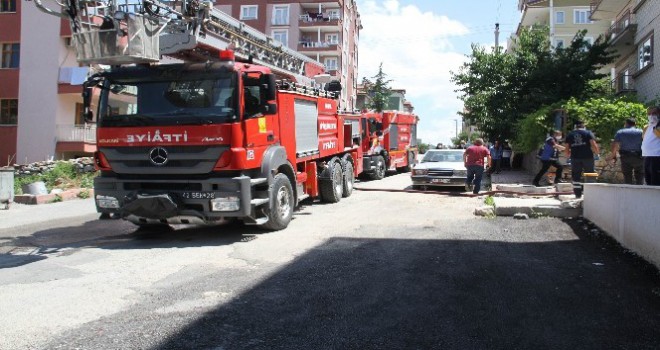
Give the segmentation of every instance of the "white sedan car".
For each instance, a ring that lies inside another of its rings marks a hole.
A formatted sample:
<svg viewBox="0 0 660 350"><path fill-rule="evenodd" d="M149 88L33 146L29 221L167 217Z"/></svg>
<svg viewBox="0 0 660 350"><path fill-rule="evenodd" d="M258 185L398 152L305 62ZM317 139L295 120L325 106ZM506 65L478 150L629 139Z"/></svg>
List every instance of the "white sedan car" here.
<svg viewBox="0 0 660 350"><path fill-rule="evenodd" d="M411 177L414 189L424 189L428 187L432 187L465 186L467 175L467 170L464 165L463 158L464 149L433 149L427 151L424 155L420 163L414 166L411 172ZM491 186L490 177L485 171L482 180L482 188L488 190Z"/></svg>

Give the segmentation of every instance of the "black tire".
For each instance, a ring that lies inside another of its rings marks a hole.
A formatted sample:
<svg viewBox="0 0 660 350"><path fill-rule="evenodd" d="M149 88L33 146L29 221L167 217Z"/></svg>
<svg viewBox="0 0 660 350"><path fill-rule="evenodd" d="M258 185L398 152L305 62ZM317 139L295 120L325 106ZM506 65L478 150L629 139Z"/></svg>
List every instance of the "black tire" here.
<svg viewBox="0 0 660 350"><path fill-rule="evenodd" d="M287 227L291 220L294 208L294 203L293 192L291 183L286 175L280 173L275 176L273 181L269 188L269 192L270 202L268 207L263 210L268 217L270 219L260 227L272 231L281 230Z"/></svg>
<svg viewBox="0 0 660 350"><path fill-rule="evenodd" d="M373 180L380 180L384 178L385 177L386 169L386 164L384 158L381 156L376 156L374 162L375 160L375 170L371 173L370 174L370 178Z"/></svg>
<svg viewBox="0 0 660 350"><path fill-rule="evenodd" d="M352 193L354 185L355 178L354 173L354 169L352 164L349 160L345 160L343 171L344 175L343 182L343 187L342 185L343 190L342 197L349 197Z"/></svg>
<svg viewBox="0 0 660 350"><path fill-rule="evenodd" d="M343 182L344 175L340 163L338 162L332 162L323 170L322 175L323 180L319 184L321 194L321 198L324 202L331 203L339 202L343 194Z"/></svg>

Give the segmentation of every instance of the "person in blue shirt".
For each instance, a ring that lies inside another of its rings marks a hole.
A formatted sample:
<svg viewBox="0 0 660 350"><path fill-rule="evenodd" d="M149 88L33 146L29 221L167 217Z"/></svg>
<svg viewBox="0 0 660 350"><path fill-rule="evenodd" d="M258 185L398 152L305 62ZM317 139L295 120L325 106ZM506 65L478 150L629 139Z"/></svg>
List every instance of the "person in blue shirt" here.
<svg viewBox="0 0 660 350"><path fill-rule="evenodd" d="M503 152L503 148L499 141L495 141L494 145L492 145L489 149L491 156L493 164L493 167L488 171L491 173L495 172L493 173L499 174L501 171L501 165Z"/></svg>
<svg viewBox="0 0 660 350"><path fill-rule="evenodd" d="M548 136L545 141L540 157L542 163L542 167L533 180L533 185L539 187L541 178L548 170L552 166L556 169L554 181L555 184L559 183L562 177L563 167L558 160L558 152L565 149L558 142L562 135L562 131L555 130L552 136Z"/></svg>
<svg viewBox="0 0 660 350"><path fill-rule="evenodd" d="M633 174L634 176L634 184L641 185L644 177L642 153L642 137L643 133L641 129L635 127L636 123L634 119L627 119L625 123L624 128L617 131L614 138L614 142L612 142L610 159L616 162L617 158L617 151L620 156L621 169L624 176L624 182L627 184L633 184Z"/></svg>
<svg viewBox="0 0 660 350"><path fill-rule="evenodd" d="M584 122L580 121L575 121L575 130L571 131L566 139L566 155L571 159L572 174L573 190L576 198L582 198L583 186L581 179L583 173L594 173L595 161L594 156L600 153L599 147L596 141L594 134L590 131L586 129Z"/></svg>

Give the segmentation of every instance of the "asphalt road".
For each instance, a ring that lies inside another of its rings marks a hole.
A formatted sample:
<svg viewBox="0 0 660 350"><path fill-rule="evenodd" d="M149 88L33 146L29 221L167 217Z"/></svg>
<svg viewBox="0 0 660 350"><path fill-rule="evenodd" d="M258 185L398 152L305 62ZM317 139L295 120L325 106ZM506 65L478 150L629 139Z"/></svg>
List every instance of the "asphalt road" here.
<svg viewBox="0 0 660 350"><path fill-rule="evenodd" d="M472 210L484 200L423 194L356 191L352 196L330 206L318 203L301 207L288 229L271 233L237 225L217 227L180 227L164 232L139 232L132 224L116 220L97 222L86 208L64 221L42 220L18 229L0 228L0 348L99 349L497 349L660 349L660 279L658 271L578 220L563 221L549 218L519 221L508 218L489 219L472 217ZM398 175L356 186L403 189L411 183L406 175Z"/></svg>

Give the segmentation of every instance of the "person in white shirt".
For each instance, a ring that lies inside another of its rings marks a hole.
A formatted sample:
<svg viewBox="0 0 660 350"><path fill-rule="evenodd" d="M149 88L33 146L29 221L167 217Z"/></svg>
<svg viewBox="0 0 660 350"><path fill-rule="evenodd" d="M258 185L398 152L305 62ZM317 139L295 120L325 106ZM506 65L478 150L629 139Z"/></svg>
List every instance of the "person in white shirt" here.
<svg viewBox="0 0 660 350"><path fill-rule="evenodd" d="M654 186L660 186L660 114L660 106L651 107L647 110L648 116L648 126L643 130L642 152L642 156L644 160L644 172L646 184Z"/></svg>

